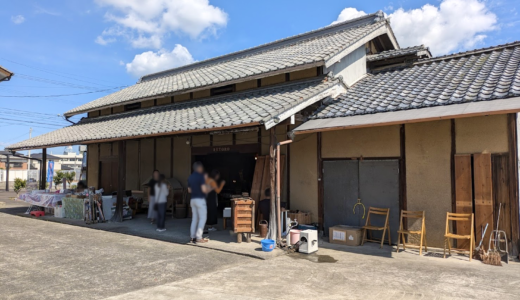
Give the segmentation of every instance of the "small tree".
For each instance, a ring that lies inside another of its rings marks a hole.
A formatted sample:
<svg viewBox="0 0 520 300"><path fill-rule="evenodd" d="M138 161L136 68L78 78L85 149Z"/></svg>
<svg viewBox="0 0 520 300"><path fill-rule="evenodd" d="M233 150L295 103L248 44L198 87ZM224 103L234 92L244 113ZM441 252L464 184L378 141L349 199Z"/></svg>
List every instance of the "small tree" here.
<svg viewBox="0 0 520 300"><path fill-rule="evenodd" d="M66 175L64 175L67 182L70 187L71 183L75 180L75 175L77 174L73 171L74 172L68 172L64 174Z"/></svg>
<svg viewBox="0 0 520 300"><path fill-rule="evenodd" d="M55 185L56 190L57 188L60 184L62 184L63 179L65 175L61 170L58 170L54 176L53 179Z"/></svg>
<svg viewBox="0 0 520 300"><path fill-rule="evenodd" d="M25 188L26 186L27 181L24 179L19 178L15 178L14 186L14 190L16 193L17 194L19 193L21 189Z"/></svg>

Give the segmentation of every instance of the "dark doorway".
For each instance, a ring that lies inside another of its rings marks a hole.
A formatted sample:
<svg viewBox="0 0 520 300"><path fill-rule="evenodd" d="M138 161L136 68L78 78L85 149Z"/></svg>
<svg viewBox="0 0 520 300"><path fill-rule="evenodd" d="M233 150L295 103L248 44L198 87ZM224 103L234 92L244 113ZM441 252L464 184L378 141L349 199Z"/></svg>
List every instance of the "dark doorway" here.
<svg viewBox="0 0 520 300"><path fill-rule="evenodd" d="M369 207L390 208L390 225L392 242L397 243L397 232L399 225L399 160L335 160L333 161L324 161L323 165L324 179L324 221L325 233L328 233L329 227L337 225L364 226L366 221L366 213L363 219L363 209L361 205L356 205L358 197L368 213ZM384 219L371 218L372 225L384 225ZM379 237L378 233L374 232L374 237Z"/></svg>
<svg viewBox="0 0 520 300"><path fill-rule="evenodd" d="M225 153L214 153L203 155L196 155L193 157L193 161L199 161L203 163L206 172L209 173L213 170L219 170L221 175L221 180L225 180L227 182L219 196L219 212L221 212L224 207L230 207L230 200L232 195L240 195L244 192L250 193L251 189L256 160L255 159L256 154L232 152L227 152Z"/></svg>

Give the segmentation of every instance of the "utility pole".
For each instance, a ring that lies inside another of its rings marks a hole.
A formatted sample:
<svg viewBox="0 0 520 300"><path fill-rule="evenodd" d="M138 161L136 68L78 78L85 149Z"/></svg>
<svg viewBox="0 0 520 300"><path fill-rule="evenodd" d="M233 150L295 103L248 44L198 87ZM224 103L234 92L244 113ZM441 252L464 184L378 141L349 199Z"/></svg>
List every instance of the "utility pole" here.
<svg viewBox="0 0 520 300"><path fill-rule="evenodd" d="M27 180L29 183L30 179L31 163L31 158L30 160L31 155L31 151L29 149L28 151L28 159L27 164L28 162L28 169ZM32 134L32 126L29 131L29 139L31 138Z"/></svg>

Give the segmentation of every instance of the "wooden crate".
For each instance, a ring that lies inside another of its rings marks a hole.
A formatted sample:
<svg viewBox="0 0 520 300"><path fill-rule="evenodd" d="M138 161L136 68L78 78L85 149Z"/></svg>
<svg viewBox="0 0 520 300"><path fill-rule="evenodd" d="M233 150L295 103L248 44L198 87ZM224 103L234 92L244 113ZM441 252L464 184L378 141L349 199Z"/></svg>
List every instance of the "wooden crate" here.
<svg viewBox="0 0 520 300"><path fill-rule="evenodd" d="M231 200L232 202L232 213L234 232L237 233L255 233L255 201L249 198L236 198Z"/></svg>
<svg viewBox="0 0 520 300"><path fill-rule="evenodd" d="M297 220L298 224L307 225L311 224L312 222L312 215L310 212L294 211L289 211L288 213L288 217L292 220Z"/></svg>

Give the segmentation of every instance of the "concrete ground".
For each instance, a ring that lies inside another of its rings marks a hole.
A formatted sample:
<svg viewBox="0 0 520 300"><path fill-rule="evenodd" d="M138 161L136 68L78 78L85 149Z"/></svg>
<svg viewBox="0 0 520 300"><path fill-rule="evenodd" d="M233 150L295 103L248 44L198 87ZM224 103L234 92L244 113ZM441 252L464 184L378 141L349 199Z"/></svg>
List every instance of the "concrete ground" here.
<svg viewBox="0 0 520 300"><path fill-rule="evenodd" d="M351 247L334 245L321 241L319 245L320 249L317 254L294 254L282 255L265 260L256 259L241 255L154 240L122 234L19 217L2 213L7 207L0 207L0 299L147 299L378 299L401 298L399 299L520 299L520 263L512 263L500 267L485 265L475 260L469 262L467 256L457 255L445 259L438 253L429 253L420 257L415 249L397 254L388 246L380 250L377 244L368 244L362 247Z"/></svg>
<svg viewBox="0 0 520 300"><path fill-rule="evenodd" d="M156 225L152 225L145 214L137 214L134 219L124 221L115 223L110 222L87 225L83 220L79 220L63 218L57 218L51 215L48 215L38 218L41 221L49 221L107 231L153 239L182 244L187 244L190 239L190 228L191 218L177 219L172 219L171 214L167 215L166 226L167 231L159 233L156 230ZM223 228L223 220L219 218L219 224L215 227L219 230L205 235L210 238L210 242L203 244L197 244L196 247L203 247L221 251L239 254L262 259L270 259L284 253L277 249L271 252L262 252L260 242L261 238L257 235L252 235L252 243L246 243L244 238L242 243L237 243L237 235L233 233L230 225L225 231ZM2 212L24 217L35 218L25 214L28 204L22 201L7 200L2 201L6 204Z"/></svg>

